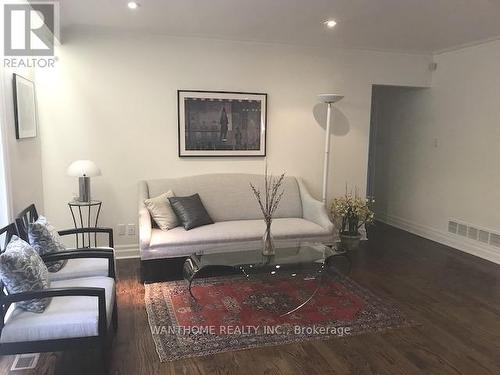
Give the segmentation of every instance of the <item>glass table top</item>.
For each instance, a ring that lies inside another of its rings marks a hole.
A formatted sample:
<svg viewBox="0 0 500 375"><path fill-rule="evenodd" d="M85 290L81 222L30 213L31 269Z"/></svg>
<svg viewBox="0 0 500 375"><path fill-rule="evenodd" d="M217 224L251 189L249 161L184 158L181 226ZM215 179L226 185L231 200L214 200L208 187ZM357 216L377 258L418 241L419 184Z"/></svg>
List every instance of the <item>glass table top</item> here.
<svg viewBox="0 0 500 375"><path fill-rule="evenodd" d="M303 292L306 298L297 302L297 306L285 312L280 316L290 315L310 302L314 297L322 285L325 274L336 277L342 277L348 274L351 268L351 261L348 253L336 249L321 243L312 242L284 241L275 241L275 255L262 255L262 241L249 242L228 244L207 250L196 252L186 259L183 270L184 278L189 282L188 289L193 300L197 300L192 288L193 280L200 274L218 276L225 270L242 274L249 280L255 277L270 281L273 285L272 280L293 280L298 288L304 287L310 282L315 282L315 289L311 292L310 288L305 288Z"/></svg>
<svg viewBox="0 0 500 375"><path fill-rule="evenodd" d="M275 255L262 255L262 241L246 242L226 245L202 251L197 252L190 257L194 265L198 270L209 267L215 267L219 266L240 269L243 273L248 274L260 272L269 272L273 275L282 275L289 272L292 277L297 268L308 267L321 268L328 259L336 255L343 255L344 253L322 243L310 242L284 241L275 241Z"/></svg>

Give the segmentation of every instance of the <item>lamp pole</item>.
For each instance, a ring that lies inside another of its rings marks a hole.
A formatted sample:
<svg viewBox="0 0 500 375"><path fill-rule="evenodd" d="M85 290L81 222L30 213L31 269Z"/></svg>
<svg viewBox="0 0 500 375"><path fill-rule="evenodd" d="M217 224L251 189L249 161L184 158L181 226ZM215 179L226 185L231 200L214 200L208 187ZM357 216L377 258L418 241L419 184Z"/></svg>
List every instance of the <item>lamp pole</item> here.
<svg viewBox="0 0 500 375"><path fill-rule="evenodd" d="M330 154L330 140L332 109L332 105L337 102L341 100L345 96L334 94L322 94L318 96L320 102L327 104L326 134L325 145L324 160L323 179L322 198L322 202L326 205L328 183Z"/></svg>

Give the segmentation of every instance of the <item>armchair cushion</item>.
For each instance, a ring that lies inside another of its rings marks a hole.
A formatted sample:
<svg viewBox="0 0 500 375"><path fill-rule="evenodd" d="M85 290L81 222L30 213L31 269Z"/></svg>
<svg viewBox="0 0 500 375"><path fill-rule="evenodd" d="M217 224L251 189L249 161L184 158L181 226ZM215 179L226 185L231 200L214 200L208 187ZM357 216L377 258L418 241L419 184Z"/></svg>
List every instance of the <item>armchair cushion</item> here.
<svg viewBox="0 0 500 375"><path fill-rule="evenodd" d="M7 343L85 337L98 336L98 298L86 296L65 296L52 298L52 302L42 314L36 314L15 308L7 316L5 324L0 337L0 343ZM110 324L115 298L115 284L113 278L103 277L84 278L55 281L50 285L54 288L83 287L100 287L105 289L107 325Z"/></svg>
<svg viewBox="0 0 500 375"><path fill-rule="evenodd" d="M66 247L62 242L61 238L58 233L44 216L40 216L35 222L28 224L28 235L30 243L40 256L43 256L44 254L62 251L66 251ZM50 262L46 265L50 272L56 272L63 268L67 261L65 260L59 260L61 261Z"/></svg>
<svg viewBox="0 0 500 375"><path fill-rule="evenodd" d="M68 260L66 266L58 272L54 273L49 273L49 277L51 281L55 281L69 279L83 278L97 276L108 276L109 272L108 267L108 260L103 258L83 258L79 259L72 259Z"/></svg>
<svg viewBox="0 0 500 375"><path fill-rule="evenodd" d="M47 268L43 261L34 249L26 242L14 235L5 250L0 256L0 277L9 294L46 289L50 287L49 273ZM18 302L18 308L35 313L42 313L50 303L51 298L45 298Z"/></svg>

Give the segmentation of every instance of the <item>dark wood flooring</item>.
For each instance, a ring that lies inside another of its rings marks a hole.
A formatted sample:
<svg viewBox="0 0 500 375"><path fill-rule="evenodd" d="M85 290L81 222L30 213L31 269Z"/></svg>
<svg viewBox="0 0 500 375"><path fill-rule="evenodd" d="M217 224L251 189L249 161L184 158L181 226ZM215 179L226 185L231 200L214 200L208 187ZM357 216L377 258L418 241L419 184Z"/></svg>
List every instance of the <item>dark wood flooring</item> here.
<svg viewBox="0 0 500 375"><path fill-rule="evenodd" d="M144 304L144 288L139 282L139 260L123 260L118 262L119 282L117 287L119 311L119 330L110 353L110 374L366 374L500 374L500 266L382 224L378 224L370 233L370 241L353 256L352 278L381 297L395 301L408 316L420 322L420 326L347 338L254 349L168 363L160 363L149 330ZM11 374L94 374L92 353L43 354L36 371L25 372L17 371ZM8 374L13 357L0 357L0 374Z"/></svg>

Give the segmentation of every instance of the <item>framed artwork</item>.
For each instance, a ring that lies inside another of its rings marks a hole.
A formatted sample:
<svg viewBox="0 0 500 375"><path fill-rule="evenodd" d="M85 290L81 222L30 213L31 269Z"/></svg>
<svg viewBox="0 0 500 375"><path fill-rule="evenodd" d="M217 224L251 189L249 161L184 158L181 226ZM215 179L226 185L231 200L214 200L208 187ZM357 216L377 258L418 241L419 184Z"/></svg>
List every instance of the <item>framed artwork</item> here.
<svg viewBox="0 0 500 375"><path fill-rule="evenodd" d="M235 156L250 156L257 157L266 155L267 99L267 94L234 92L208 91L178 90L178 143L180 157Z"/></svg>
<svg viewBox="0 0 500 375"><path fill-rule="evenodd" d="M16 133L16 139L32 138L37 136L36 104L35 101L35 90L33 82L17 74L13 75L14 110Z"/></svg>

